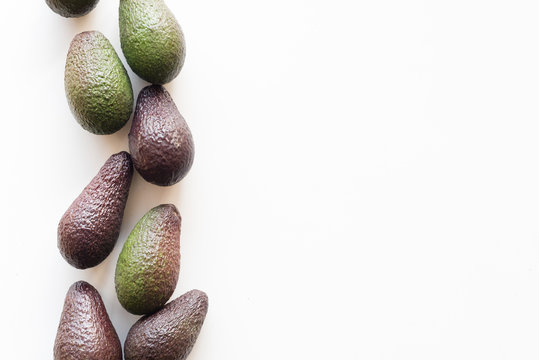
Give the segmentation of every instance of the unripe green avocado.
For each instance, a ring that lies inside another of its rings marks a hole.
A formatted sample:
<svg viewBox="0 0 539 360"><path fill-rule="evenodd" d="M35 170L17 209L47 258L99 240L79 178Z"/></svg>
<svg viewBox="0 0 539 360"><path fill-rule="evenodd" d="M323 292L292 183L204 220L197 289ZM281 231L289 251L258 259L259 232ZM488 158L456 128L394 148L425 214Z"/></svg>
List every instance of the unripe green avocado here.
<svg viewBox="0 0 539 360"><path fill-rule="evenodd" d="M120 0L119 17L121 47L128 63L132 70L143 79L154 84L165 84L173 80L179 73L183 65L185 57L185 42L183 33L176 19L163 0Z"/></svg>
<svg viewBox="0 0 539 360"><path fill-rule="evenodd" d="M124 308L131 313L139 315L152 313L162 307L174 292L178 279L180 267L180 237L181 217L175 206L171 204L157 206L147 212L134 227L123 247L118 259L115 275L115 287L119 301Z"/></svg>
<svg viewBox="0 0 539 360"><path fill-rule="evenodd" d="M130 117L133 109L133 92L131 83L126 70L114 49L107 38L101 33L97 31L88 31L76 35L72 41L67 57L65 68L65 90L69 105L76 119L83 128L94 134L111 134L123 127Z"/></svg>
<svg viewBox="0 0 539 360"><path fill-rule="evenodd" d="M80 17L85 15L95 8L99 0L46 0L47 5L56 13L64 17L70 18L75 17Z"/></svg>

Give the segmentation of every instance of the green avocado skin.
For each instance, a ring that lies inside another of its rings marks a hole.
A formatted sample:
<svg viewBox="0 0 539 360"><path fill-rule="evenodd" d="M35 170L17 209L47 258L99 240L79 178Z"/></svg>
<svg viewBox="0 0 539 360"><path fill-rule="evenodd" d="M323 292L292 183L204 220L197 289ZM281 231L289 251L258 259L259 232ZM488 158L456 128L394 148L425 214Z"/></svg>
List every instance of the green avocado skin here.
<svg viewBox="0 0 539 360"><path fill-rule="evenodd" d="M47 5L56 13L66 18L79 17L83 16L87 14L92 10L93 10L99 1L100 0L46 0Z"/></svg>
<svg viewBox="0 0 539 360"><path fill-rule="evenodd" d="M140 315L152 313L162 307L172 295L175 289L178 279L180 267L180 237L181 217L175 206L171 204L157 206L146 213L134 227L123 247L118 259L115 275L115 286L118 299L122 306L132 314Z"/></svg>
<svg viewBox="0 0 539 360"><path fill-rule="evenodd" d="M185 57L185 42L182 30L176 19L163 0L120 0L119 14L120 36L122 50L129 65L134 72L143 79L153 84L165 84L173 80L179 73L183 65Z"/></svg>
<svg viewBox="0 0 539 360"><path fill-rule="evenodd" d="M64 81L66 94L70 108L76 119L83 128L94 134L111 134L122 128L129 119L133 109L133 92L131 83L126 70L114 49L107 38L101 33L97 31L88 31L76 35L72 41L66 60Z"/></svg>

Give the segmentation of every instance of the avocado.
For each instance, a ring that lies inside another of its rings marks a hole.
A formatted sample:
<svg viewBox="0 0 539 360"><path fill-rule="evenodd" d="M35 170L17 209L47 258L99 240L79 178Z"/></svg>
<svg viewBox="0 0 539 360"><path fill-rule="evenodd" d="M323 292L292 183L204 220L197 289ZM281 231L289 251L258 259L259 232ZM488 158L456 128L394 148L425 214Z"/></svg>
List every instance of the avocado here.
<svg viewBox="0 0 539 360"><path fill-rule="evenodd" d="M92 10L93 10L99 1L100 0L46 0L47 5L56 13L66 18L79 17L83 16L87 14Z"/></svg>
<svg viewBox="0 0 539 360"><path fill-rule="evenodd" d="M94 134L111 134L123 127L130 117L133 109L133 92L131 83L126 70L114 49L107 38L101 33L97 31L88 31L76 35L72 41L67 55L64 80L66 94L70 108L76 119L83 128Z"/></svg>
<svg viewBox="0 0 539 360"><path fill-rule="evenodd" d="M60 220L58 228L58 246L61 253L68 263L77 268L83 269L95 266L102 262L112 251L119 234L133 173L133 167L130 155L126 152L121 152L111 156L101 168L98 173L84 189L80 195L76 198Z"/></svg>
<svg viewBox="0 0 539 360"><path fill-rule="evenodd" d="M54 360L122 360L122 354L121 343L108 315L100 295L94 287L86 282L80 281L73 284L67 292L54 346Z"/></svg>
<svg viewBox="0 0 539 360"><path fill-rule="evenodd" d="M129 136L129 148L132 155L135 168L145 180L156 185L167 186L177 183L187 174L193 164L194 156L194 144L191 132L185 120L179 112L169 93L161 85L152 85L142 89L138 97L134 116Z"/></svg>
<svg viewBox="0 0 539 360"><path fill-rule="evenodd" d="M163 0L120 0L119 15L119 22L121 46L127 62L133 71L144 80L154 84L165 84L173 80L179 73L184 63L185 55L185 42L183 32L174 16Z"/></svg>
<svg viewBox="0 0 539 360"><path fill-rule="evenodd" d="M162 307L174 292L178 279L180 267L180 237L181 217L175 206L171 204L158 206L148 211L135 226L124 245L118 259L115 275L115 287L119 301L124 308L131 313L139 315L152 313Z"/></svg>
<svg viewBox="0 0 539 360"><path fill-rule="evenodd" d="M208 297L204 292L197 290L192 290L167 304L156 313L143 317L134 324L129 331L124 346L125 360L184 360L190 353L200 332L208 310Z"/></svg>

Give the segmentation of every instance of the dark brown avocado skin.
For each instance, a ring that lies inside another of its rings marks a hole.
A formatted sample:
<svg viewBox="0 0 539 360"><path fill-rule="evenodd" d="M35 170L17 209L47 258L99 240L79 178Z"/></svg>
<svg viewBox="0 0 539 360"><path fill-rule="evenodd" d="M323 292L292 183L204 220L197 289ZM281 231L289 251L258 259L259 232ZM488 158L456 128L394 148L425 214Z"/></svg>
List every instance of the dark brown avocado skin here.
<svg viewBox="0 0 539 360"><path fill-rule="evenodd" d="M201 330L208 308L208 297L204 292L197 290L192 290L169 303L156 313L142 317L132 327L129 331L124 346L125 360L184 360L191 351Z"/></svg>
<svg viewBox="0 0 539 360"><path fill-rule="evenodd" d="M133 173L133 167L130 155L126 152L120 152L110 157L92 180L70 206L61 219L58 228L58 248L67 262L76 268L83 269L95 266L102 262L110 253L113 249L119 234Z"/></svg>
<svg viewBox="0 0 539 360"><path fill-rule="evenodd" d="M72 285L67 292L54 346L54 360L104 360L122 360L122 354L121 343L107 313L101 297L96 289L91 285L83 281L79 281Z"/></svg>
<svg viewBox="0 0 539 360"><path fill-rule="evenodd" d="M99 1L100 0L46 0L47 5L56 13L66 18L79 17L83 16L87 14L92 10L93 10Z"/></svg>
<svg viewBox="0 0 539 360"><path fill-rule="evenodd" d="M145 180L151 183L162 186L170 186L180 181L188 172L193 164L194 156L194 144L191 132L185 120L179 112L172 98L165 88L159 85L152 85L142 89L138 97L134 116L129 136L129 148L136 169Z"/></svg>

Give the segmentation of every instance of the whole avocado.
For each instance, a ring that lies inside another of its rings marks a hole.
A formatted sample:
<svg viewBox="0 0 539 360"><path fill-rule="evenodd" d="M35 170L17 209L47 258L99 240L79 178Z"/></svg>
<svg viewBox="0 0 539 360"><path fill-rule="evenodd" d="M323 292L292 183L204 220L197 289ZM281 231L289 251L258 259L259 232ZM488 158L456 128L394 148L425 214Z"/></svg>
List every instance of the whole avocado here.
<svg viewBox="0 0 539 360"><path fill-rule="evenodd" d="M178 279L180 267L180 237L181 217L175 206L171 204L158 206L148 211L135 226L124 245L118 259L115 275L115 287L119 301L124 308L131 313L139 315L152 313L162 307L174 292Z"/></svg>
<svg viewBox="0 0 539 360"><path fill-rule="evenodd" d="M72 285L67 293L54 345L54 360L104 360L122 360L122 354L121 343L107 313L101 297L96 289L91 285L83 281L79 281Z"/></svg>
<svg viewBox="0 0 539 360"><path fill-rule="evenodd" d="M79 17L83 16L87 14L92 10L93 10L99 1L100 0L46 0L47 5L56 13L66 18Z"/></svg>
<svg viewBox="0 0 539 360"><path fill-rule="evenodd" d="M133 167L130 155L126 152L121 152L110 157L91 181L74 201L62 217L58 227L58 246L61 253L68 263L79 269L83 269L95 266L102 262L110 253L113 249L119 234L133 173Z"/></svg>
<svg viewBox="0 0 539 360"><path fill-rule="evenodd" d="M88 131L95 134L111 134L123 127L130 117L133 109L133 92L131 83L126 70L114 49L106 37L98 31L88 31L76 35L72 41L67 55L64 80L67 99L72 112L81 126Z"/></svg>
<svg viewBox="0 0 539 360"><path fill-rule="evenodd" d="M146 181L161 186L170 186L180 181L189 171L194 161L194 144L191 132L185 120L179 112L172 98L165 88L159 85L152 85L142 89L138 97L134 116L129 135L129 148L132 155L135 168Z"/></svg>
<svg viewBox="0 0 539 360"><path fill-rule="evenodd" d="M120 37L122 50L129 65L134 72L143 79L154 84L165 84L173 80L179 73L184 63L185 55L185 42L182 30L176 19L163 0L120 0L119 15Z"/></svg>
<svg viewBox="0 0 539 360"><path fill-rule="evenodd" d="M151 315L143 317L134 324L129 331L124 346L125 360L184 360L190 353L202 328L208 309L208 297L204 292L197 290L193 290L172 301L157 312Z"/></svg>

